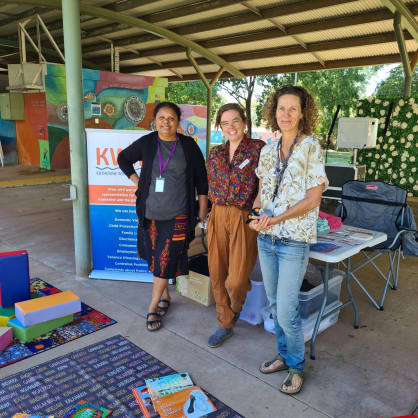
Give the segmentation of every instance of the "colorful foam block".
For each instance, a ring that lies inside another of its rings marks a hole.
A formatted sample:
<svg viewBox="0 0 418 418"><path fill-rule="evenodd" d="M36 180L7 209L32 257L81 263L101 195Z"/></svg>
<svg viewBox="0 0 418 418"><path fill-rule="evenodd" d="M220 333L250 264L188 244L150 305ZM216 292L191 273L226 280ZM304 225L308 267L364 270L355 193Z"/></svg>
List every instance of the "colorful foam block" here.
<svg viewBox="0 0 418 418"><path fill-rule="evenodd" d="M66 316L48 321L27 327L24 327L16 317L8 322L8 326L13 329L13 334L14 338L18 338L21 342L25 342L30 341L40 336L58 328L73 321L75 316L72 314Z"/></svg>
<svg viewBox="0 0 418 418"><path fill-rule="evenodd" d="M64 291L66 292L57 293L52 295L17 303L15 306L15 313L16 317L23 326L27 327L44 322L49 321L81 311L81 299L71 291Z"/></svg>
<svg viewBox="0 0 418 418"><path fill-rule="evenodd" d="M3 307L7 307L12 306L16 303L30 299L30 289L29 266L28 255L26 251L17 251L13 252L0 253L0 305Z"/></svg>
<svg viewBox="0 0 418 418"><path fill-rule="evenodd" d="M0 327L0 351L5 349L11 343L13 339L12 328L8 327Z"/></svg>
<svg viewBox="0 0 418 418"><path fill-rule="evenodd" d="M12 307L4 308L0 307L0 327L5 327L7 326L7 322L15 317L15 308L14 306Z"/></svg>

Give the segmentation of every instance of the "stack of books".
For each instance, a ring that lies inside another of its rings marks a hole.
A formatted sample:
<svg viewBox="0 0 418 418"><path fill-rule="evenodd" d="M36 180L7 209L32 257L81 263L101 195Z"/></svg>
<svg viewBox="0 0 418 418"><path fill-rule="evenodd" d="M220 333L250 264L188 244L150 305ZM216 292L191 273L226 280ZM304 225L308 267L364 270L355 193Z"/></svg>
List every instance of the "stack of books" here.
<svg viewBox="0 0 418 418"><path fill-rule="evenodd" d="M145 380L146 385L133 389L133 392L138 403L145 418L197 418L202 417L217 410L204 392L197 386L194 385L187 373L181 373L172 375Z"/></svg>

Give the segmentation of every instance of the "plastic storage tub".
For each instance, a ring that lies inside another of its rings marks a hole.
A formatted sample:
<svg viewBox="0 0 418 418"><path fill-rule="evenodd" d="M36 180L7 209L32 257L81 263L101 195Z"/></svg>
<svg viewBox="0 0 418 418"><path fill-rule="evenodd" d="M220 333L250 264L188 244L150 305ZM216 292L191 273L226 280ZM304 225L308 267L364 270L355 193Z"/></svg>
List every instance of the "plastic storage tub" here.
<svg viewBox="0 0 418 418"><path fill-rule="evenodd" d="M312 315L307 319L302 321L302 326L304 337L304 341L306 342L310 340L314 329L317 318L318 312ZM274 323L273 319L270 317L271 313L267 306L261 309L264 321L264 326L265 330L271 333L275 334ZM339 312L341 311L336 311L332 315L321 321L318 332L318 334L335 324L338 320ZM338 301L326 307L324 314L325 314L337 307L341 306L343 303Z"/></svg>
<svg viewBox="0 0 418 418"><path fill-rule="evenodd" d="M299 306L300 316L302 320L310 318L309 316L318 312L322 304L324 287L320 271L316 269L311 265L309 265L305 278L312 284L317 286L308 292L299 292ZM326 308L331 305L336 303L340 298L341 285L344 273L338 270L335 270L329 274L328 289L328 296L326 306Z"/></svg>
<svg viewBox="0 0 418 418"><path fill-rule="evenodd" d="M263 323L263 316L261 312L261 308L267 305L267 299L265 290L263 282L255 281L251 280L252 286L252 290L247 293L247 297L240 316L240 320L244 321L252 325L257 325Z"/></svg>

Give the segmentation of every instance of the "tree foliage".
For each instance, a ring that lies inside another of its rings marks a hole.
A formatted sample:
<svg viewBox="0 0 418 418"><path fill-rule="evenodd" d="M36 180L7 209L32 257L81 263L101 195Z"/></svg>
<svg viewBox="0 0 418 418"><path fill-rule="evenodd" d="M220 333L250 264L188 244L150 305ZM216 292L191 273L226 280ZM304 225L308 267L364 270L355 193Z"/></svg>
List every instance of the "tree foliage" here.
<svg viewBox="0 0 418 418"><path fill-rule="evenodd" d="M398 97L400 98L404 96L403 90L404 88L404 72L401 64L391 70L387 78L379 83L376 87L375 91L374 96L379 97ZM411 92L411 96L414 96L418 94L418 70L413 72L412 79Z"/></svg>
<svg viewBox="0 0 418 418"><path fill-rule="evenodd" d="M166 100L178 104L202 105L207 106L207 90L202 81L197 81L195 82L182 82L170 83L166 89ZM220 89L216 82L212 89L212 121L213 121L217 110L220 106L226 102L226 101L219 91Z"/></svg>
<svg viewBox="0 0 418 418"><path fill-rule="evenodd" d="M339 104L341 105L341 113L338 115L347 117L354 116L355 108L359 98L363 95L370 79L377 71L378 67L365 67L361 68L353 68L337 70L329 70L299 73L297 81L297 85L307 88L313 95L319 103L321 110L321 119L316 133L323 137L327 135L334 114ZM287 83L294 84L294 74L284 74L276 76L266 76L261 78L260 83L264 88L258 98L256 109L258 126L262 123L261 109L267 98L272 92L280 86Z"/></svg>

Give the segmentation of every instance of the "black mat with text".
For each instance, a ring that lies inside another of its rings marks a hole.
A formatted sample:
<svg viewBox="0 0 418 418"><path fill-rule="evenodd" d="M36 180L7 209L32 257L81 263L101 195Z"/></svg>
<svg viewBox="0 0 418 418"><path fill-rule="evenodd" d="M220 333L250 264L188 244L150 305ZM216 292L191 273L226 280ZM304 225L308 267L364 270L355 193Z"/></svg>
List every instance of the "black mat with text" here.
<svg viewBox="0 0 418 418"><path fill-rule="evenodd" d="M81 400L105 407L113 411L111 417L130 418L143 416L132 392L133 388L145 385L144 380L153 377L168 375L177 372L166 365L120 335L116 335L99 343L84 348L14 375L0 381L0 418L11 418L15 413L40 414L49 414L59 418L74 405ZM210 414L207 418L244 418L208 393L209 397L218 410ZM194 383L199 384L198 379ZM191 378L196 379L196 375Z"/></svg>

